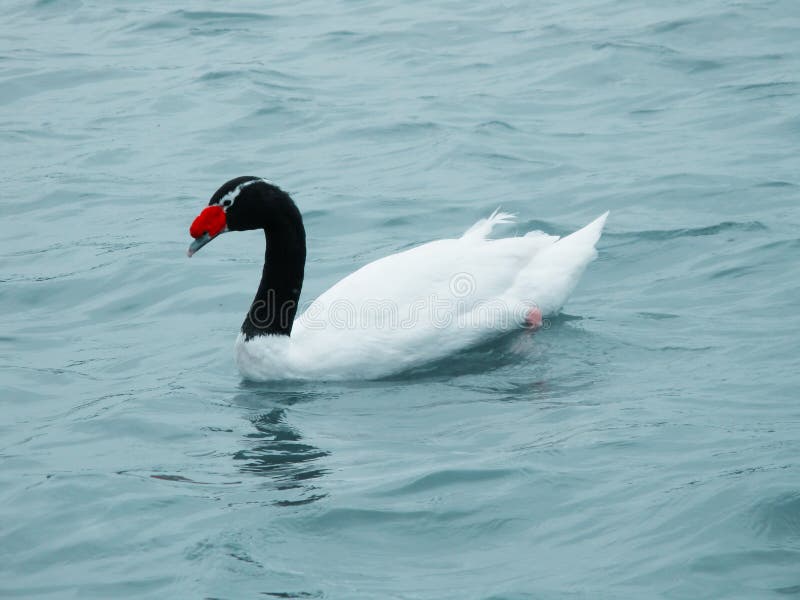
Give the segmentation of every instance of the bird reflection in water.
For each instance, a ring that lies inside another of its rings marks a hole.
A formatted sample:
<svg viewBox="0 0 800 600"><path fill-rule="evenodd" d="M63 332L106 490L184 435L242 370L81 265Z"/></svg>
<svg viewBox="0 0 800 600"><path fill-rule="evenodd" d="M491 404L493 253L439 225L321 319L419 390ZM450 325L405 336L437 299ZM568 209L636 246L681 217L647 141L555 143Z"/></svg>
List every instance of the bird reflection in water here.
<svg viewBox="0 0 800 600"><path fill-rule="evenodd" d="M299 430L288 423L286 405L291 405L306 398L293 395L280 395L277 399L273 393L256 393L237 396L237 404L244 404L252 407L272 404L274 408L253 415L250 419L256 431L244 435L247 447L234 454L234 460L239 462L238 469L243 472L269 478L275 489L288 494L290 498L278 499L275 504L285 506L293 506L311 503L327 496L314 482L329 471L320 465L320 460L331 454L305 442Z"/></svg>

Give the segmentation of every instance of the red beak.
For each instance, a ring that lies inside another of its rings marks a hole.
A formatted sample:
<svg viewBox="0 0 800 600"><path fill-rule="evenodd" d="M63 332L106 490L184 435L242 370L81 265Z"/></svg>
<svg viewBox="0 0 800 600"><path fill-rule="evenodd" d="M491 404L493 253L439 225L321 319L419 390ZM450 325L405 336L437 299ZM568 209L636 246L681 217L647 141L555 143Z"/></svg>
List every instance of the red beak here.
<svg viewBox="0 0 800 600"><path fill-rule="evenodd" d="M218 205L210 205L203 209L190 226L190 234L194 239L188 250L187 254L191 257L194 253L226 229L226 216L222 207Z"/></svg>

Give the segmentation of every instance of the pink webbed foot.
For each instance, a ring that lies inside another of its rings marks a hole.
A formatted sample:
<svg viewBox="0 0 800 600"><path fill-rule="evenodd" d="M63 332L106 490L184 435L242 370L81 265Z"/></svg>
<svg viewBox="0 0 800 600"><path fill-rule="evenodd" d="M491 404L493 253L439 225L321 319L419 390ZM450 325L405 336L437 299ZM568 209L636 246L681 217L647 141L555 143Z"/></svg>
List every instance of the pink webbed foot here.
<svg viewBox="0 0 800 600"><path fill-rule="evenodd" d="M543 316L541 312L538 307L530 308L525 317L525 325L532 330L536 330L542 327L543 321Z"/></svg>

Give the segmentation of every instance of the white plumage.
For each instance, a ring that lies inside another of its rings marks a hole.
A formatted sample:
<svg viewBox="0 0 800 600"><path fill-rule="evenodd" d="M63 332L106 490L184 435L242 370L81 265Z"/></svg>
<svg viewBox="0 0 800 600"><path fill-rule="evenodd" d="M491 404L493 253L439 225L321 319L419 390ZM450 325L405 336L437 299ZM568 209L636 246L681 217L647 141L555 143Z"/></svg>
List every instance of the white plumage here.
<svg viewBox="0 0 800 600"><path fill-rule="evenodd" d="M495 211L489 218L480 220L457 239L438 240L376 260L351 273L317 298L295 322L291 336L261 335L246 341L240 333L235 346L237 363L244 377L255 380L298 379L372 379L387 376L446 356L513 329L521 329L530 310L537 307L545 317L559 312L587 265L596 255L595 246L602 231L608 212L580 230L562 239L536 231L523 236L493 240L488 238L494 226L512 221L513 216Z"/></svg>

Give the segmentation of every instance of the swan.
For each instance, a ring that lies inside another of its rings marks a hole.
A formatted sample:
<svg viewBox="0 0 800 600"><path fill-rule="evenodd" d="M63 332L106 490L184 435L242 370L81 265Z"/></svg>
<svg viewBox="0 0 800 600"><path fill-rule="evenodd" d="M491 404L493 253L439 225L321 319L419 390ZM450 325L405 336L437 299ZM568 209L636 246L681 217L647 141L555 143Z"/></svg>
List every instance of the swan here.
<svg viewBox="0 0 800 600"><path fill-rule="evenodd" d="M559 312L589 262L596 257L596 246L609 212L564 239L535 230L518 237L489 239L494 226L514 221L512 215L497 211L473 225L459 238L433 241L378 259L351 273L319 296L296 318L304 276L306 239L301 213L289 194L267 180L251 176L234 178L220 187L190 226L191 241L189 257L224 232L263 229L266 237L266 253L260 284L235 343L236 362L244 378L259 381L291 379L377 379L441 358L511 330L541 326L542 318Z"/></svg>

